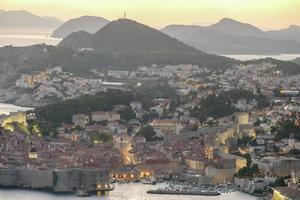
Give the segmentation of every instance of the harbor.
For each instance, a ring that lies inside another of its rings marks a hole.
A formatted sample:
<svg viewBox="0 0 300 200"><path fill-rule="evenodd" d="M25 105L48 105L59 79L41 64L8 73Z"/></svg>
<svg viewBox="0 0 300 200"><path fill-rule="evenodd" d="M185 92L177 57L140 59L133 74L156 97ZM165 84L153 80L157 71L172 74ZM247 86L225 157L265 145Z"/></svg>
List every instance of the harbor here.
<svg viewBox="0 0 300 200"><path fill-rule="evenodd" d="M105 195L100 196L96 195L92 195L85 198L87 199L94 200L98 199L105 200L117 200L121 199L132 200L166 200L164 199L173 200L241 200L239 199L248 200L255 200L256 198L252 196L239 192L223 193L217 196L211 196L175 195L164 195L150 194L146 191L157 189L164 186L164 184L159 183L156 185L146 185L139 183L135 183L121 184L115 183L117 184L113 184L114 190ZM21 199L24 200L67 200L82 199L72 194L57 194L49 192L19 189L0 189L0 195L2 199L9 200Z"/></svg>
<svg viewBox="0 0 300 200"><path fill-rule="evenodd" d="M218 185L204 185L194 184L186 182L167 182L163 184L165 186L155 190L151 190L147 191L147 193L152 194L173 195L187 195L208 196L217 196L222 194L220 193L228 193L235 192L236 190L233 186L228 184Z"/></svg>

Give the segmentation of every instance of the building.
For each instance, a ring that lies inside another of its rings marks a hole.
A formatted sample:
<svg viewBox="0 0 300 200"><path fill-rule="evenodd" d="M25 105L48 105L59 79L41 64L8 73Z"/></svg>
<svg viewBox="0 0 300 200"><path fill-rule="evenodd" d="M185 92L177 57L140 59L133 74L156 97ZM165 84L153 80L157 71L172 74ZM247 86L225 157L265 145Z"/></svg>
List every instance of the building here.
<svg viewBox="0 0 300 200"><path fill-rule="evenodd" d="M110 112L96 111L98 112L93 112L91 113L91 117L93 122L110 121L119 121L120 119L120 114L116 112Z"/></svg>
<svg viewBox="0 0 300 200"><path fill-rule="evenodd" d="M235 113L235 129L236 135L238 138L247 137L255 137L256 135L254 129L255 128L251 125L249 125L249 113L245 112L238 112L240 113Z"/></svg>
<svg viewBox="0 0 300 200"><path fill-rule="evenodd" d="M155 119L150 125L152 126L158 137L164 137L165 135L174 134L178 134L180 133L180 129L179 125L176 120L172 119Z"/></svg>
<svg viewBox="0 0 300 200"><path fill-rule="evenodd" d="M266 157L261 159L255 160L253 160L253 163L257 164L261 172L267 175L273 175L281 177L288 176L289 176L292 171L298 171L300 167L300 159L289 157L280 156L278 157Z"/></svg>
<svg viewBox="0 0 300 200"><path fill-rule="evenodd" d="M200 159L194 159L190 158L192 159L185 159L185 164L190 168L194 170L204 170L205 168L205 162Z"/></svg>
<svg viewBox="0 0 300 200"><path fill-rule="evenodd" d="M72 123L76 126L74 127L79 127L77 126L84 128L89 124L89 116L85 114L75 114L77 115L73 115L72 118Z"/></svg>
<svg viewBox="0 0 300 200"><path fill-rule="evenodd" d="M214 157L214 148L210 146L206 146L208 147L205 147L205 155L207 159L212 160Z"/></svg>
<svg viewBox="0 0 300 200"><path fill-rule="evenodd" d="M130 103L131 109L135 112L141 111L143 108L143 104L140 102L139 102L135 101L137 102L132 102Z"/></svg>
<svg viewBox="0 0 300 200"><path fill-rule="evenodd" d="M108 120L108 117L107 112L99 111L95 111L97 112L92 112L91 115L91 120L94 122L99 122L103 121Z"/></svg>
<svg viewBox="0 0 300 200"><path fill-rule="evenodd" d="M300 190L296 188L284 187L275 187L277 188L273 188L273 200L300 200Z"/></svg>
<svg viewBox="0 0 300 200"><path fill-rule="evenodd" d="M36 148L32 147L29 152L28 157L29 159L34 160L32 159L37 159L38 157L37 151Z"/></svg>

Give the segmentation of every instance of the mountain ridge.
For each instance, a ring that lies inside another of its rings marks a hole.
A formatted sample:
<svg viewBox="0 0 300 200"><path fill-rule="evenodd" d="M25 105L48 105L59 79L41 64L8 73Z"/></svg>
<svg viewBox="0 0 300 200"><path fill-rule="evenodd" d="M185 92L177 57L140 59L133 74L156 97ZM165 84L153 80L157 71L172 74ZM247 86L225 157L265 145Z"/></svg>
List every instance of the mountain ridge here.
<svg viewBox="0 0 300 200"><path fill-rule="evenodd" d="M28 11L24 10L11 10L13 11L0 10L0 27L5 28L51 28L56 27L63 23L62 21L54 17L45 16L43 17L33 14Z"/></svg>
<svg viewBox="0 0 300 200"><path fill-rule="evenodd" d="M76 51L80 51L80 49L93 49L95 52L112 56L117 59L126 60L130 58L135 61L135 63L139 65L160 64L196 64L206 67L210 67L220 65L229 66L226 64L233 63L233 60L223 57L207 54L181 42L157 30L129 19L119 19L108 24L91 36L87 35L82 32L77 32L70 35L60 42L57 46L68 48ZM74 46L74 41L77 41L78 46Z"/></svg>
<svg viewBox="0 0 300 200"><path fill-rule="evenodd" d="M83 16L76 18L71 19L66 22L59 27L52 33L52 37L63 38L64 38L71 34L75 32L82 31L84 31L90 33L94 33L101 29L103 27L108 23L109 23L109 20L106 19L101 17L91 16L85 15L87 16Z"/></svg>
<svg viewBox="0 0 300 200"><path fill-rule="evenodd" d="M263 31L256 27L251 24L247 23L240 22L230 18L223 18L218 22L208 27L207 28L219 31L220 32L230 35L239 36L254 36L263 37L266 35Z"/></svg>
<svg viewBox="0 0 300 200"><path fill-rule="evenodd" d="M286 38L281 39L277 37L273 37L268 34L268 32L264 32L257 28L252 25L245 23L235 21L231 19L226 18L213 25L205 27L201 26L187 25L169 25L162 29L161 31L183 42L200 50L211 53L224 55L228 54L265 54L296 53L300 53L300 43L290 40L284 39ZM240 31L240 27L249 26L246 30L254 30L252 31ZM224 24L228 24L229 23L233 23L234 24L225 28L227 29L223 29ZM235 26L239 27L236 32ZM228 31L228 27L231 27ZM300 38L300 32L298 37Z"/></svg>

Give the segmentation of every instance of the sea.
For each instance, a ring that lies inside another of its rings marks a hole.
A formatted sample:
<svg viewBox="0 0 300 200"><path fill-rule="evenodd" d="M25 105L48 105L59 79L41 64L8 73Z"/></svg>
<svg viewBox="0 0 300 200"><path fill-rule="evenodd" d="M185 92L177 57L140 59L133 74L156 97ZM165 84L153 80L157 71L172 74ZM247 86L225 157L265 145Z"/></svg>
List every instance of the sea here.
<svg viewBox="0 0 300 200"><path fill-rule="evenodd" d="M25 111L33 110L33 108L25 107L17 106L12 104L0 103L0 115L7 115L12 112ZM0 195L0 200L2 200L1 197Z"/></svg>
<svg viewBox="0 0 300 200"><path fill-rule="evenodd" d="M237 60L244 61L257 59L261 59L270 57L276 59L285 61L289 61L294 59L300 57L300 54L286 54L270 55L248 55L242 54L244 55L221 55L224 56L229 57Z"/></svg>
<svg viewBox="0 0 300 200"><path fill-rule="evenodd" d="M147 194L147 190L157 189L160 185L145 185L137 183L131 183L127 184L116 184L115 189L108 194L103 196L93 196L86 199L95 200L136 200L254 200L258 198L240 192L236 192L223 194L219 196L195 196L173 195L167 195ZM25 200L70 200L79 199L73 194L55 194L48 192L27 190L17 189L0 189L0 200L16 200L20 199Z"/></svg>
<svg viewBox="0 0 300 200"><path fill-rule="evenodd" d="M52 33L54 29L52 28L25 28L27 29L21 28L0 28L0 47L8 46L12 45L13 46L21 47L25 46L29 46L37 44L42 44L42 43L50 45L56 45L62 40L59 38L55 38L51 37Z"/></svg>

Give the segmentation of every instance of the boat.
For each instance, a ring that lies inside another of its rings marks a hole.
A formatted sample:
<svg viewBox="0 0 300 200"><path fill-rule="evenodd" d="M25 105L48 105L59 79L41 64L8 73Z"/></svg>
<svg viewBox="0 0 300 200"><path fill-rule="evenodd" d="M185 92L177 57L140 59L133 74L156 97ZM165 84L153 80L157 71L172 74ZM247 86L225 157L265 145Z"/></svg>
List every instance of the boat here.
<svg viewBox="0 0 300 200"><path fill-rule="evenodd" d="M76 196L79 197L92 197L90 196L92 195L87 192L82 190L78 190Z"/></svg>
<svg viewBox="0 0 300 200"><path fill-rule="evenodd" d="M211 191L178 191L162 190L150 190L146 192L149 194L154 194L171 195L190 195L207 196L217 196L221 194L219 192Z"/></svg>
<svg viewBox="0 0 300 200"><path fill-rule="evenodd" d="M156 180L154 179L142 179L139 181L143 184L154 185L156 185Z"/></svg>

